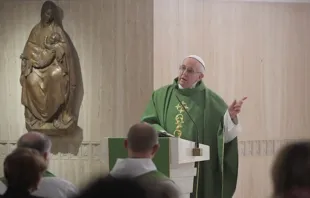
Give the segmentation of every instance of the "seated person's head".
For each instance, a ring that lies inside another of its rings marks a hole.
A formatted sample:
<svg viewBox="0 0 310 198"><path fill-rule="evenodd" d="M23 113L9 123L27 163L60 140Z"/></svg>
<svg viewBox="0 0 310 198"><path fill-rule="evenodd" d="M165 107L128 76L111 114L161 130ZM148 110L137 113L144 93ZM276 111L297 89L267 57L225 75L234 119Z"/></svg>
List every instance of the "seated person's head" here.
<svg viewBox="0 0 310 198"><path fill-rule="evenodd" d="M125 146L128 150L128 153L129 157L142 158L153 158L155 154L159 148L158 139L158 135L155 129L150 125L146 123L139 123L134 125L130 128L125 141Z"/></svg>
<svg viewBox="0 0 310 198"><path fill-rule="evenodd" d="M102 198L100 197L109 198L122 198L126 197L139 198L146 198L146 192L144 188L140 186L140 184L132 179L128 178L113 178L105 177L97 180L93 182L84 189L77 198Z"/></svg>
<svg viewBox="0 0 310 198"><path fill-rule="evenodd" d="M4 163L4 175L7 181L7 186L12 189L29 190L30 192L36 190L38 184L41 178L43 172L46 170L47 166L45 161L42 156L39 152L33 149L25 148L17 148L5 158Z"/></svg>
<svg viewBox="0 0 310 198"><path fill-rule="evenodd" d="M292 198L297 197L305 197L301 194L309 194L305 196L310 198L310 142L297 142L284 146L279 152L275 159L272 169L272 173L273 191L274 197L288 197Z"/></svg>
<svg viewBox="0 0 310 198"><path fill-rule="evenodd" d="M35 132L29 132L27 133L26 133L20 137L17 143L17 147L20 148L29 148L37 150L44 158L47 162L47 164L49 160L49 156L52 145L51 141L48 136L45 135L41 133Z"/></svg>

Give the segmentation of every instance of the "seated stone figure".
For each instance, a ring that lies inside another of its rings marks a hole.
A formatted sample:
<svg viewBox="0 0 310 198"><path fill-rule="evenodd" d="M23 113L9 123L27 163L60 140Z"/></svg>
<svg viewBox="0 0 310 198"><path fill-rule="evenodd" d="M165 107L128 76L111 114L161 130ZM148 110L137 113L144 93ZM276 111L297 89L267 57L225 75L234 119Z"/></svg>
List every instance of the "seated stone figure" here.
<svg viewBox="0 0 310 198"><path fill-rule="evenodd" d="M43 131L47 134L62 134L76 127L76 115L73 114L73 94L76 87L74 61L72 55L72 46L68 43L68 39L61 25L55 20L57 11L57 7L52 1L46 1L43 5L41 11L41 21L36 25L32 29L21 56L21 75L20 80L22 88L22 96L21 101L25 108L25 118L27 130L32 130Z"/></svg>

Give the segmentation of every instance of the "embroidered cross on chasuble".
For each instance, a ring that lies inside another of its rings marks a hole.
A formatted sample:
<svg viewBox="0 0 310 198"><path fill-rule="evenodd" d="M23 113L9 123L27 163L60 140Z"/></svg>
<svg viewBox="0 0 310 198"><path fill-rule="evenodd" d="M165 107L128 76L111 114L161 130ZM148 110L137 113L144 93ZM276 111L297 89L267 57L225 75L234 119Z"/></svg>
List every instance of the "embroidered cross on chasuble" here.
<svg viewBox="0 0 310 198"><path fill-rule="evenodd" d="M181 137L182 135L182 126L184 123L184 117L183 113L186 113L184 109L184 107L187 111L188 109L188 108L187 104L183 101L182 102L182 106L180 103L176 106L175 106L178 112L178 113L175 117L175 121L176 127L173 134L176 137Z"/></svg>

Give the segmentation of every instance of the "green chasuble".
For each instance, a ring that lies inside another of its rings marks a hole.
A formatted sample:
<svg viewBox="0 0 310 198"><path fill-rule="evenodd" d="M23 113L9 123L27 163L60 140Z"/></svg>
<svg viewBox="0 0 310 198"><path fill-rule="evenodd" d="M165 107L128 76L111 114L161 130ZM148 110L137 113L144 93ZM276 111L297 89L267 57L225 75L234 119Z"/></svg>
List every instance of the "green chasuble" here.
<svg viewBox="0 0 310 198"><path fill-rule="evenodd" d="M196 140L195 135L197 131L192 122L183 109L176 97L177 96L181 101L199 128L200 143L210 146L210 161L200 162L197 169L197 176L195 179L192 197L197 198L231 198L234 194L237 182L238 170L238 151L237 138L228 143L224 143L223 131L224 129L223 117L228 107L221 97L206 87L203 82L198 82L195 88L189 89L179 89L176 78L172 84L163 87L153 92L152 97L142 117L142 121L152 124L157 131L163 130L177 137L192 141Z"/></svg>

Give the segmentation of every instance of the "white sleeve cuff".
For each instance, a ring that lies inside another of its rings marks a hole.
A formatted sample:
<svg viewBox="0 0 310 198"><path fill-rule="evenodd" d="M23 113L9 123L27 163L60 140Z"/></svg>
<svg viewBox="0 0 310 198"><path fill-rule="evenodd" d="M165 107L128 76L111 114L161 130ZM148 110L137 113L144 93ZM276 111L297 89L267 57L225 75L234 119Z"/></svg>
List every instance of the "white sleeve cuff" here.
<svg viewBox="0 0 310 198"><path fill-rule="evenodd" d="M224 138L224 142L227 143L231 141L236 138L239 132L241 132L241 127L239 123L236 126L232 120L228 111L229 110L227 110L224 115L224 135L223 133Z"/></svg>

